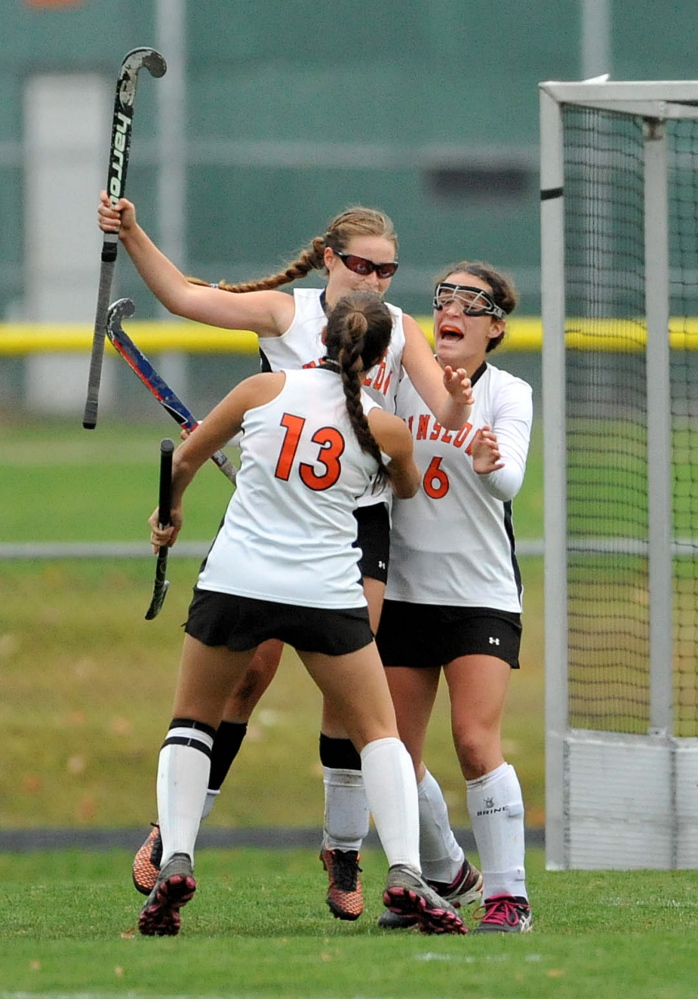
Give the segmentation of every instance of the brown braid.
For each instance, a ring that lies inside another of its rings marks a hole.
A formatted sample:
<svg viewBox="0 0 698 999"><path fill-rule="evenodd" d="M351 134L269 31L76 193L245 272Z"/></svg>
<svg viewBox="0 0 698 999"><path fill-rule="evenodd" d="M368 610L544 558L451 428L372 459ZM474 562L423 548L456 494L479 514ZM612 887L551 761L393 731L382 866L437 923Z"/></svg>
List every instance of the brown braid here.
<svg viewBox="0 0 698 999"><path fill-rule="evenodd" d="M359 206L353 206L345 210L331 220L324 235L314 237L311 241L286 268L276 274L257 280L234 284L222 280L213 286L229 292L240 293L261 290L270 290L305 277L313 270L324 270L324 251L326 246L343 251L352 237L367 235L383 237L393 242L397 253L397 239L393 224L389 217L378 210ZM189 283L210 287L210 283L195 277L188 277Z"/></svg>
<svg viewBox="0 0 698 999"><path fill-rule="evenodd" d="M491 264L479 261L461 261L448 267L435 281L435 285L447 280L454 273L469 273L487 282L491 288L493 301L508 314L512 312L518 301L518 295L513 282L511 278L495 269ZM488 340L486 352L494 350L503 340L505 334L503 331L499 336Z"/></svg>
<svg viewBox="0 0 698 999"><path fill-rule="evenodd" d="M354 293L341 298L329 314L326 332L326 347L328 359L337 363L342 380L348 415L361 450L373 456L379 465L377 482L389 478L389 469L384 463L380 449L370 429L361 401L362 375L377 363L382 357L389 344L392 331L392 317L387 307L378 296L371 293Z"/></svg>

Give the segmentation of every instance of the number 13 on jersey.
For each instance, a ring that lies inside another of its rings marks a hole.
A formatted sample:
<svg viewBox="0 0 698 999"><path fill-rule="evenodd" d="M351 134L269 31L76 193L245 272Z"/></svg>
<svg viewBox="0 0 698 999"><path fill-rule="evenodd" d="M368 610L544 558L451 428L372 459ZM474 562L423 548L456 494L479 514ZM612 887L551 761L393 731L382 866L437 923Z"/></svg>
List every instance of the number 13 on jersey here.
<svg viewBox="0 0 698 999"><path fill-rule="evenodd" d="M299 462L298 469L301 480L310 490L323 491L334 485L340 477L341 471L340 458L345 449L345 440L340 431L332 427L322 427L313 434L311 440L318 445L317 461L325 468L321 474L317 474L312 464L304 462ZM291 475L296 454L306 420L300 417L285 413L280 422L286 431L274 474L281 480L288 481Z"/></svg>

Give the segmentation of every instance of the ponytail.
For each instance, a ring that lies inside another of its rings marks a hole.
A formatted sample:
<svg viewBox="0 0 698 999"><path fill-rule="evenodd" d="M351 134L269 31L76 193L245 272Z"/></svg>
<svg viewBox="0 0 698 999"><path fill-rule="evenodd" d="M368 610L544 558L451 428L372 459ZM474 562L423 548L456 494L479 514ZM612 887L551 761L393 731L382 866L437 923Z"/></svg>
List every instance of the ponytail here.
<svg viewBox="0 0 698 999"><path fill-rule="evenodd" d="M361 401L361 390L364 373L376 364L381 359L389 344L392 331L392 317L387 307L378 296L370 293L355 293L343 297L333 308L328 318L326 337L327 358L338 370L342 380L348 416L361 450L373 456L379 466L377 483L389 478L389 469L385 464L379 447L370 429Z"/></svg>

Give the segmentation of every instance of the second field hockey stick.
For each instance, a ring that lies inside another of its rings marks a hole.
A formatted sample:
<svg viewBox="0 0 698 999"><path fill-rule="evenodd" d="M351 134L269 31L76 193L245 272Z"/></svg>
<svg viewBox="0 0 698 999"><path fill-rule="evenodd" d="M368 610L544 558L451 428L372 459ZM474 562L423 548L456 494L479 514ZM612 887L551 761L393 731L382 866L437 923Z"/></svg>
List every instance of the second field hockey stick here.
<svg viewBox="0 0 698 999"><path fill-rule="evenodd" d="M143 47L131 50L123 59L117 82L113 118L107 184L107 192L112 204L116 204L124 193L129 157L133 116L138 73L144 65L155 79L161 77L166 73L166 63L162 55L154 49ZM102 244L100 277L86 400L83 417L83 428L94 429L96 425L108 305L111 293L111 287L117 254L118 233L105 233Z"/></svg>
<svg viewBox="0 0 698 999"><path fill-rule="evenodd" d="M171 439L166 438L161 441L160 452L159 500L158 519L160 527L169 526L171 518L172 478L172 467L174 444ZM160 546L158 552L153 593L150 605L145 615L145 620L151 620L155 618L162 607L169 584L166 578L168 551L168 546Z"/></svg>
<svg viewBox="0 0 698 999"><path fill-rule="evenodd" d="M121 323L122 318L132 316L136 310L133 301L128 298L122 298L111 305L108 310L106 329L110 342L140 380L180 426L190 431L194 430L199 424L193 415L158 373L148 359L140 350L122 328ZM221 449L212 455L212 459L230 481L234 482L237 470L235 466Z"/></svg>

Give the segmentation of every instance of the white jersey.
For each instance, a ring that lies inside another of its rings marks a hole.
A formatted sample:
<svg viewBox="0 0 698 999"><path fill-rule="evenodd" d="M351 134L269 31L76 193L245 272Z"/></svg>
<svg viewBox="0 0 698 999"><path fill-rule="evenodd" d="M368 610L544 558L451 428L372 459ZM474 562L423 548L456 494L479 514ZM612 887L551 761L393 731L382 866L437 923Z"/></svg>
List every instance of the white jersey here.
<svg viewBox="0 0 698 999"><path fill-rule="evenodd" d="M281 336L259 337L259 346L264 370L275 371L317 366L326 353L321 336L328 320L323 308L324 295L322 289L294 289L295 315L291 325ZM402 372L402 359L405 343L402 310L386 303L393 318L393 326L388 351L384 360L367 373L364 380L364 387L370 397L383 408L391 412L395 412L395 400Z"/></svg>
<svg viewBox="0 0 698 999"><path fill-rule="evenodd" d="M294 289L295 315L290 327L281 336L259 337L259 345L263 370L274 371L312 367L317 366L327 353L321 337L328 320L323 307L324 295L322 289ZM365 391L377 404L391 413L395 412L395 401L402 373L402 359L405 343L402 310L386 303L393 318L393 326L388 350L384 359L367 373L363 383ZM392 497L392 491L387 483L375 490L371 487L357 502L357 506L368 506L384 501L389 507Z"/></svg>
<svg viewBox="0 0 698 999"><path fill-rule="evenodd" d="M280 394L267 404L246 411L241 442L241 463L235 492L229 503L223 523L200 574L197 585L202 589L315 608L344 608L366 606L358 565L361 551L354 547L358 526L353 514L357 500L378 470L376 460L360 449L346 410L346 403L340 376L329 369L285 371L285 384ZM376 404L363 393L363 411L368 414Z"/></svg>
<svg viewBox="0 0 698 999"><path fill-rule="evenodd" d="M489 608L520 613L522 588L514 547L511 502L523 482L532 418L532 390L529 384L487 363L480 375L473 378L474 405L469 422L456 432L446 430L438 423L407 378L401 384L396 408L411 430L415 444L415 458L422 472L422 484L414 499L394 501L387 598L411 603ZM487 475L478 475L473 469L470 453L475 434L486 424L496 433L504 467Z"/></svg>

